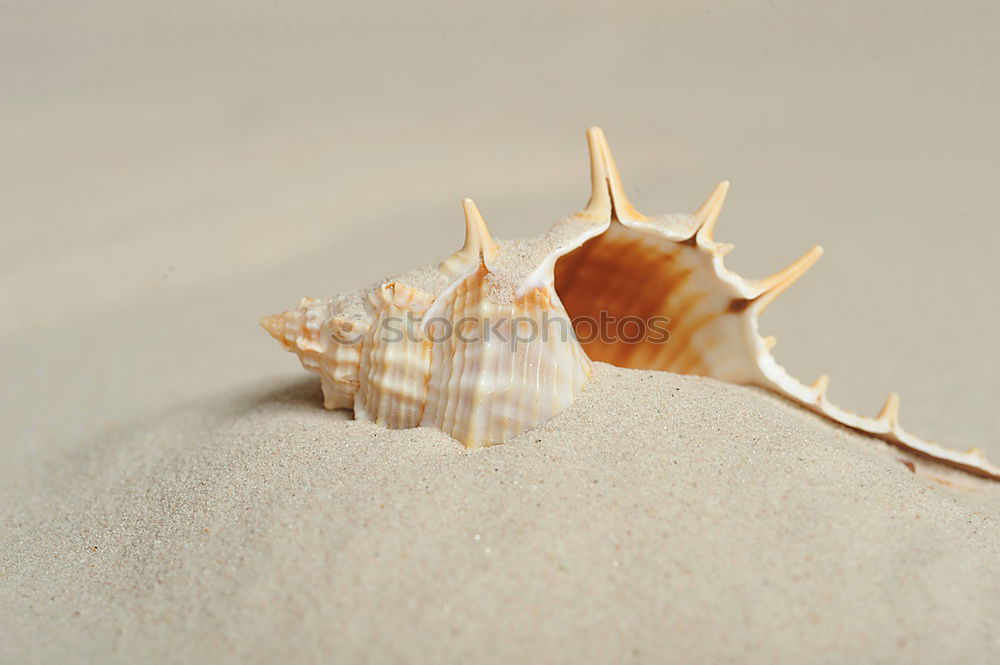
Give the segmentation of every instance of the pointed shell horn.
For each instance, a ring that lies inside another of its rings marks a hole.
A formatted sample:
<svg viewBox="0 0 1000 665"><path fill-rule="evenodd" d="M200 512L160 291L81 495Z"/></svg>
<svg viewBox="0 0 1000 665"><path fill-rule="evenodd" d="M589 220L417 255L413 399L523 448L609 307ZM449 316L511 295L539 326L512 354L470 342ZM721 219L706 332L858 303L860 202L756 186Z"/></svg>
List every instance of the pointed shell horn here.
<svg viewBox="0 0 1000 665"><path fill-rule="evenodd" d="M612 214L622 221L644 221L648 218L636 210L625 194L622 180L602 129L592 126L587 132L587 137L590 156L592 192L586 208L577 216L595 219L606 219Z"/></svg>
<svg viewBox="0 0 1000 665"><path fill-rule="evenodd" d="M829 388L830 380L828 375L822 373L811 387L816 392L816 402L822 401L825 398Z"/></svg>
<svg viewBox="0 0 1000 665"><path fill-rule="evenodd" d="M809 270L823 254L823 248L817 245L812 248L784 269L758 282L757 286L760 292L754 301L758 314L764 311L771 303Z"/></svg>
<svg viewBox="0 0 1000 665"><path fill-rule="evenodd" d="M465 240L462 248L443 261L440 265L440 269L446 273L456 276L467 271L479 263L488 264L494 260L498 251L497 244L490 234L484 219L472 199L466 197L462 202L465 218Z"/></svg>
<svg viewBox="0 0 1000 665"><path fill-rule="evenodd" d="M900 399L898 393L890 393L885 403L876 419L888 425L890 429L894 429L898 425L898 421L900 404Z"/></svg>
<svg viewBox="0 0 1000 665"><path fill-rule="evenodd" d="M590 127L586 133L588 147L591 183L591 194L585 209L576 215L580 217L602 220L610 219L611 213L611 202L608 185L608 177L603 154L603 131L597 127Z"/></svg>
<svg viewBox="0 0 1000 665"><path fill-rule="evenodd" d="M498 249L495 241L490 234L484 218L471 198L464 198L463 203L463 209L465 214L466 228L466 235L465 244L461 251L465 256L486 262L492 262L496 256Z"/></svg>
<svg viewBox="0 0 1000 665"><path fill-rule="evenodd" d="M723 181L718 183L713 191L702 205L693 214L699 226L696 238L700 245L714 241L714 228L722 210L729 187L729 181Z"/></svg>

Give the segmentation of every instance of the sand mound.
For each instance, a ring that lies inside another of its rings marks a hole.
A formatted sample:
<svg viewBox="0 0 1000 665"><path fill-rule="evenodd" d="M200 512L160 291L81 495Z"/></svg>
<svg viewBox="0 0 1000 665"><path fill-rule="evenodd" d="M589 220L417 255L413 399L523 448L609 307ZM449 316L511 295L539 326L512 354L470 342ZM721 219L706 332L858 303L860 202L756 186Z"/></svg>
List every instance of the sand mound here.
<svg viewBox="0 0 1000 665"><path fill-rule="evenodd" d="M909 471L885 445L842 431L756 391L695 378L600 367L595 382L566 414L509 444L468 453L434 430L389 431L322 411L315 379L190 406L96 444L50 472L46 494L25 498L24 488L4 498L0 567L0 655L15 662L573 662L985 662L999 653L996 617L1000 611L1000 537L995 516L1000 492L986 482L970 481L973 493L933 484Z"/></svg>

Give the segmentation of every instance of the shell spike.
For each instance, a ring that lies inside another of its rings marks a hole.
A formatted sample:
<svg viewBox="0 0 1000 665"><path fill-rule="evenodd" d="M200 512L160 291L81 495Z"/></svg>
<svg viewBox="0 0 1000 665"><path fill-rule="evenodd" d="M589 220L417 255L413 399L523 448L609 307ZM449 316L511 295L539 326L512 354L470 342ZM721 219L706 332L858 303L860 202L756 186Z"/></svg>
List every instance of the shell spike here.
<svg viewBox="0 0 1000 665"><path fill-rule="evenodd" d="M462 203L466 222L466 239L462 250L470 259L475 257L484 262L491 262L496 256L498 250L496 243L490 234L485 221L473 200L469 198L464 198Z"/></svg>
<svg viewBox="0 0 1000 665"><path fill-rule="evenodd" d="M829 388L830 380L828 375L822 373L811 387L816 392L816 401L821 401L825 399Z"/></svg>
<svg viewBox="0 0 1000 665"><path fill-rule="evenodd" d="M898 425L898 421L900 404L900 399L898 393L890 393L887 398L885 403L876 419L888 425L890 429L894 429Z"/></svg>
<svg viewBox="0 0 1000 665"><path fill-rule="evenodd" d="M718 184L703 204L693 214L699 226L696 238L699 244L714 242L713 231L722 210L729 187L729 181L723 181Z"/></svg>
<svg viewBox="0 0 1000 665"><path fill-rule="evenodd" d="M762 338L762 342L765 350L770 351L776 346L777 342L777 338L774 336L767 336Z"/></svg>
<svg viewBox="0 0 1000 665"><path fill-rule="evenodd" d="M578 217L603 220L610 219L611 213L611 202L608 184L608 175L603 153L604 139L602 130L597 127L590 127L586 133L590 165L591 187L591 196L584 210L578 213Z"/></svg>
<svg viewBox="0 0 1000 665"><path fill-rule="evenodd" d="M622 180L602 129L598 127L590 127L587 132L587 136L590 153L592 190L591 198L581 216L590 217L598 217L615 216L619 221L628 222L646 221L648 218L637 211L625 194Z"/></svg>
<svg viewBox="0 0 1000 665"><path fill-rule="evenodd" d="M816 245L787 267L767 278L760 280L757 284L760 293L754 300L758 314L762 312L780 295L810 269L823 254L823 249Z"/></svg>
<svg viewBox="0 0 1000 665"><path fill-rule="evenodd" d="M462 248L443 261L439 266L442 271L453 276L459 275L480 264L490 264L496 256L498 249L496 243L492 237L481 214L472 199L466 198L462 202L465 218L465 240Z"/></svg>

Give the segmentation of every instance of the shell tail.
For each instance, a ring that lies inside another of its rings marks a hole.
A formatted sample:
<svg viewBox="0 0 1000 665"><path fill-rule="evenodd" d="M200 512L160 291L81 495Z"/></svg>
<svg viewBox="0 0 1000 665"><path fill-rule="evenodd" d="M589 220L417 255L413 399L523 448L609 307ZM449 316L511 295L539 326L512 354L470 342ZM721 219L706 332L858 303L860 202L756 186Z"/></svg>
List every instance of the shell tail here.
<svg viewBox="0 0 1000 665"><path fill-rule="evenodd" d="M805 386L791 376L768 355L768 361L761 364L768 381L762 385L805 408L841 425L878 439L917 456L987 478L1000 480L1000 468L991 463L980 450L973 448L963 452L921 438L904 429L899 420L900 399L896 393L891 393L877 416L869 417L856 414L834 404L828 400L829 378L824 374L811 386Z"/></svg>
<svg viewBox="0 0 1000 665"><path fill-rule="evenodd" d="M890 393L878 415L872 417L859 415L835 405L828 400L829 378L825 373L811 386L806 386L787 372L770 353L775 343L775 339L759 335L759 317L767 307L812 267L823 253L817 245L784 269L767 278L747 285L757 294L747 312L750 333L755 338L757 378L748 382L766 388L834 422L859 432L879 439L911 454L987 478L1000 480L1000 467L995 466L977 448L962 452L922 438L907 431L899 422L900 399L897 393Z"/></svg>

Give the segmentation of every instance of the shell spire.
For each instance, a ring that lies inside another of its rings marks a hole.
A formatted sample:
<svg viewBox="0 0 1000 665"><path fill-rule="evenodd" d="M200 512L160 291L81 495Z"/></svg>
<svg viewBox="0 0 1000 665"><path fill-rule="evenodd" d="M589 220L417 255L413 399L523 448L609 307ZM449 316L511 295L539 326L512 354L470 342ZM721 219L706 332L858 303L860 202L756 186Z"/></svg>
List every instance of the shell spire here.
<svg viewBox="0 0 1000 665"><path fill-rule="evenodd" d="M274 338L279 341L284 337L284 333L286 326L284 314L275 314L262 317L259 324Z"/></svg>
<svg viewBox="0 0 1000 665"><path fill-rule="evenodd" d="M260 324L311 371L320 374L326 408L352 408L356 418L396 428L425 426L439 428L470 448L506 441L547 421L568 406L586 387L594 360L626 367L704 376L731 383L765 388L821 416L915 455L999 481L1000 471L976 449L960 452L917 437L899 425L899 397L893 392L876 418L857 415L828 401L829 378L824 374L810 387L791 376L771 354L776 338L759 334L759 314L812 267L823 253L818 245L770 277L752 282L727 269L722 258L733 246L715 241L714 232L729 188L721 181L693 215L644 216L631 204L602 129L587 129L591 192L585 209L555 224L546 235L526 241L497 244L473 201L464 199L465 243L434 269L406 273L361 292L325 301L302 299L297 309L262 319ZM640 335L634 339L626 328L593 335L596 320L638 323ZM413 334L392 340L379 333L391 324L416 318Z"/></svg>

